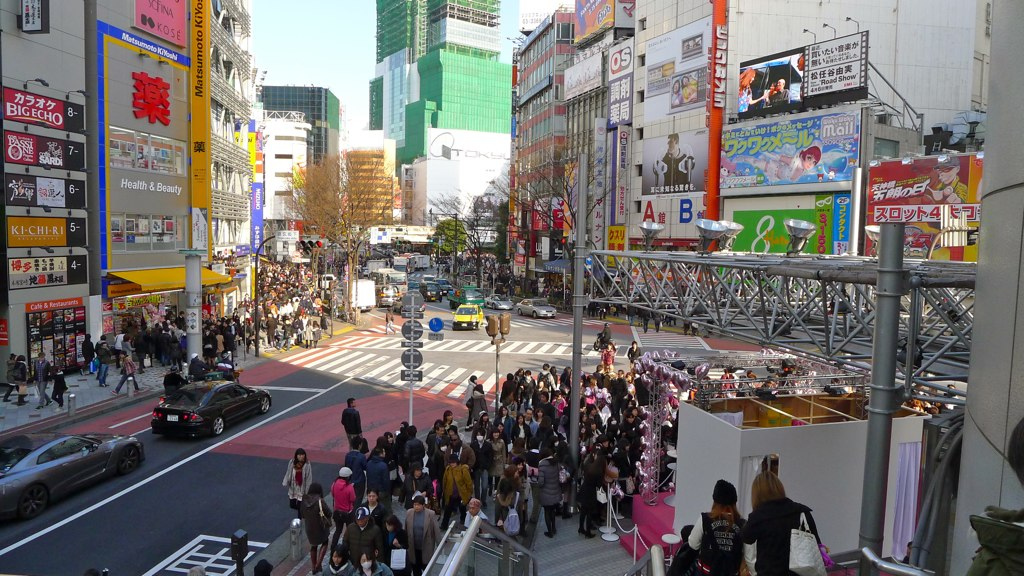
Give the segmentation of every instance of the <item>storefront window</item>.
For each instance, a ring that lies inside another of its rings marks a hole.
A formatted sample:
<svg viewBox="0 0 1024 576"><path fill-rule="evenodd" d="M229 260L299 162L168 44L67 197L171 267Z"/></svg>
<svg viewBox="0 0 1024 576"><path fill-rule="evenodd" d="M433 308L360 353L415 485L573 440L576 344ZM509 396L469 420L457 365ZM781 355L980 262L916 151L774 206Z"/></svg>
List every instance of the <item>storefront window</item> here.
<svg viewBox="0 0 1024 576"><path fill-rule="evenodd" d="M63 368L81 366L84 362L81 353L81 344L84 340L86 329L85 324L86 316L84 306L48 311L28 313L26 318L28 329L28 350L31 359L37 358L40 353L44 353L52 365ZM29 365L34 364L30 359Z"/></svg>
<svg viewBox="0 0 1024 576"><path fill-rule="evenodd" d="M111 235L112 251L117 252L169 251L186 248L185 235L185 216L170 216L146 214L116 214L111 216Z"/></svg>
<svg viewBox="0 0 1024 576"><path fill-rule="evenodd" d="M110 127L109 149L110 153L110 166L117 168L128 168L167 174L184 175L184 156L185 146L184 142L142 132Z"/></svg>

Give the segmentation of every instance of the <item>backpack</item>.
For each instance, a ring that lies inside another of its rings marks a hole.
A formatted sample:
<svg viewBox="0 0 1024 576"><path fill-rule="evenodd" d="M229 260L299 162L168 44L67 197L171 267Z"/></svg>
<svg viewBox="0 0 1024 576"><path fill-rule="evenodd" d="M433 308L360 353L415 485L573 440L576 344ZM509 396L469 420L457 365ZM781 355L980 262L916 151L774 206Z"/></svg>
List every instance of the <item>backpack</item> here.
<svg viewBox="0 0 1024 576"><path fill-rule="evenodd" d="M518 535L520 531L520 519L517 511L518 497L518 491L513 505L509 509L509 511L504 521L504 530L507 535L512 536Z"/></svg>

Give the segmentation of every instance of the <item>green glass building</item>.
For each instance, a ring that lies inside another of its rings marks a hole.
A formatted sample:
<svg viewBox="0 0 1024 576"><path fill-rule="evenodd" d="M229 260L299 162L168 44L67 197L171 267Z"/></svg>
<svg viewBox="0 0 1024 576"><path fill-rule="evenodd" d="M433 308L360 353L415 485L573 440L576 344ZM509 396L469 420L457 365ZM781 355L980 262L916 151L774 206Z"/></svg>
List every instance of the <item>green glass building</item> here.
<svg viewBox="0 0 1024 576"><path fill-rule="evenodd" d="M370 129L381 129L398 143L397 164L407 164L427 153L428 128L453 129L504 134L510 133L511 117L511 65L499 62L501 36L499 25L500 0L377 0L376 76L370 83Z"/></svg>
<svg viewBox="0 0 1024 576"><path fill-rule="evenodd" d="M265 111L295 111L304 112L306 120L312 127L307 139L309 159L313 163L319 163L325 156L339 154L340 118L340 101L328 88L309 86L275 86L267 85L262 87L260 98Z"/></svg>

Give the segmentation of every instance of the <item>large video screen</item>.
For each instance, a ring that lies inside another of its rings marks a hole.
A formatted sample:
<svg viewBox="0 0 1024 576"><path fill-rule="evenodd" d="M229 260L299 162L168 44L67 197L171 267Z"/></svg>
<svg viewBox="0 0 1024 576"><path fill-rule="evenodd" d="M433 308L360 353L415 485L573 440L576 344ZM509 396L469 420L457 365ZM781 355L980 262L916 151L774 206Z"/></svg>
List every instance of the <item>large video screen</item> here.
<svg viewBox="0 0 1024 576"><path fill-rule="evenodd" d="M801 109L801 93L804 71L804 51L802 47L755 60L740 63L738 102L738 115L740 119L790 112Z"/></svg>

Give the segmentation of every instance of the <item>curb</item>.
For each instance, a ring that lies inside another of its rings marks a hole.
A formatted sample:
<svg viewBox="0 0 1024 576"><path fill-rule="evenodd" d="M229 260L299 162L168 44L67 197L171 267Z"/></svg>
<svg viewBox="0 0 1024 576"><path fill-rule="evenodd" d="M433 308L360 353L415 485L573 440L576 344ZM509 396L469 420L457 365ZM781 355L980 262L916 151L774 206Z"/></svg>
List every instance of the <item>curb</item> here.
<svg viewBox="0 0 1024 576"><path fill-rule="evenodd" d="M324 342L328 342L334 338L351 332L358 328L354 325L348 324L334 330L330 337L321 340ZM284 351L273 349L270 351L263 349L257 359L265 359L277 357L289 352L293 349L289 348L288 350ZM301 346L292 348L302 349L304 349Z"/></svg>

